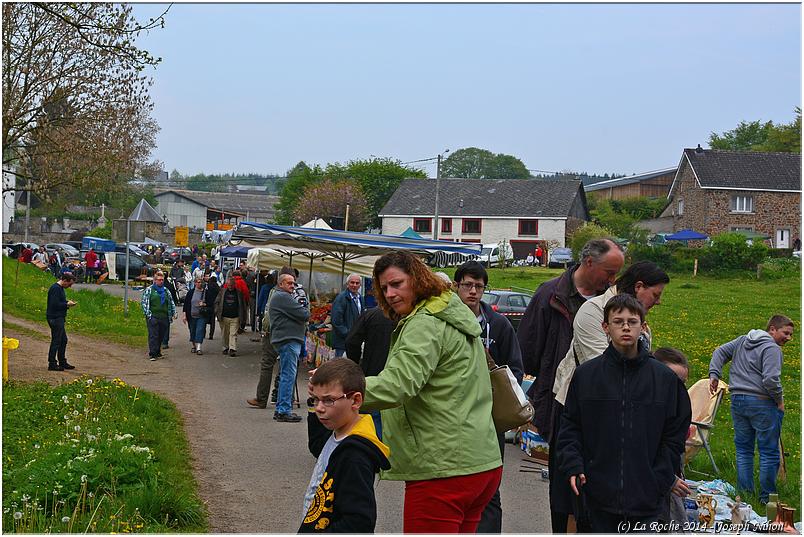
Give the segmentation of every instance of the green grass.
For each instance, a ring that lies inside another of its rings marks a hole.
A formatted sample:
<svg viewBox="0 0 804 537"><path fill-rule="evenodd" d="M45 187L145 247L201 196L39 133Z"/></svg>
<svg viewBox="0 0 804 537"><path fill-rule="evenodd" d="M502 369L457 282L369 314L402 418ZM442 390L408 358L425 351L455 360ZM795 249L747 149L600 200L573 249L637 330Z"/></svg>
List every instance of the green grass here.
<svg viewBox="0 0 804 537"><path fill-rule="evenodd" d="M51 338L47 335L35 330L4 320L2 324L4 332L11 330L40 341L45 341L49 342Z"/></svg>
<svg viewBox="0 0 804 537"><path fill-rule="evenodd" d="M654 339L654 348L669 346L678 348L688 356L691 366L688 387L698 380L708 376L708 365L715 348L755 328L764 329L769 317L776 313L784 313L796 322L796 330L801 330L801 272L774 279L757 280L755 273L743 272L724 277L699 276L693 277L689 274L671 274L671 282L664 291L660 305L653 308L648 316ZM787 480L777 482L781 500L800 511L801 504L801 337L798 333L783 349L784 358L782 381L785 391L785 415L781 439L786 450ZM716 463L721 471L720 478L736 485L735 453L729 398L725 397L718 413L711 439L711 446ZM543 281L561 274L561 270L538 268L489 269L489 285L494 288L517 287L535 290ZM691 469L713 474L708 458L702 449L692 462ZM756 494L743 499L754 506L757 512L764 515ZM714 479L695 473L690 473L690 479ZM756 486L758 491L758 456L755 464ZM454 268L445 270L450 276L454 276Z"/></svg>
<svg viewBox="0 0 804 537"><path fill-rule="evenodd" d="M108 341L131 346L142 347L147 346L147 330L139 303L129 299L129 314L127 319L124 315L122 298L110 295L101 290L86 290L66 289L67 298L76 301L78 305L70 309L67 318L67 330L85 335L99 336ZM44 272L29 264L21 264L14 260L3 258L3 311L12 315L46 324L45 314L46 310L48 289L57 280L48 272Z"/></svg>
<svg viewBox="0 0 804 537"><path fill-rule="evenodd" d="M208 530L207 516L191 472L189 450L180 415L172 403L155 395L127 385L118 379L112 381L82 377L68 384L52 387L44 383L6 385L3 390L3 527L5 532L34 533L204 532Z"/></svg>

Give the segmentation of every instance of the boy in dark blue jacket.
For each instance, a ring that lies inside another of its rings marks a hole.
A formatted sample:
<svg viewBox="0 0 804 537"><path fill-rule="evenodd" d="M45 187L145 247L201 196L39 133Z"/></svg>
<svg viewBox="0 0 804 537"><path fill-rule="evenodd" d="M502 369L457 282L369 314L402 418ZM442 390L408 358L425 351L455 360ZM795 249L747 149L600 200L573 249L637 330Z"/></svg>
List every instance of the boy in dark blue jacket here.
<svg viewBox="0 0 804 537"><path fill-rule="evenodd" d="M602 355L578 366L569 387L557 444L561 472L569 476L570 489L584 500L591 531L595 533L621 533L625 531L654 531L663 502L676 480L675 469L682 453L691 415L684 385L671 369L653 358L648 351L639 349L638 342L644 323L644 309L632 295L622 294L613 296L605 306L603 328L612 341Z"/></svg>

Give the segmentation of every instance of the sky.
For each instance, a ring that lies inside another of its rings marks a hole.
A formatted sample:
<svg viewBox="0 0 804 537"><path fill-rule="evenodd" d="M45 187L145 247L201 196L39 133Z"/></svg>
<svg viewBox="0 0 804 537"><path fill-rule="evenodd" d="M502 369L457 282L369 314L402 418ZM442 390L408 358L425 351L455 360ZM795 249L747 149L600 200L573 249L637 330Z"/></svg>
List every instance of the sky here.
<svg viewBox="0 0 804 537"><path fill-rule="evenodd" d="M154 116L161 128L153 157L185 175L200 173L255 173L283 175L301 160L312 166L381 156L409 162L471 146L516 156L534 173L563 171L632 174L676 166L684 148L708 147L709 134L732 129L745 119L789 123L801 101L801 5L794 4L172 4L164 27L140 36L136 43L164 61L146 73L153 77ZM166 4L135 4L134 13L140 21L159 15ZM416 164L435 177L435 162Z"/></svg>

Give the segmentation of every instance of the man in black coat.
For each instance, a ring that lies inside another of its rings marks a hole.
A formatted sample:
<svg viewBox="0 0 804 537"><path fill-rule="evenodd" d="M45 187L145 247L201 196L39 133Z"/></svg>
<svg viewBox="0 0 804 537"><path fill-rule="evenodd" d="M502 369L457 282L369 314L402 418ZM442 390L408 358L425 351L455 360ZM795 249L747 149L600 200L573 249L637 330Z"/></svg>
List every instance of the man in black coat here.
<svg viewBox="0 0 804 537"><path fill-rule="evenodd" d="M74 369L74 367L66 361L66 347L68 341L65 328L66 318L68 309L76 305L74 301L66 299L65 289L71 287L75 281L75 276L68 272L62 274L59 280L49 288L47 299L46 319L51 330L51 341L48 356L48 370L55 371L63 371L67 369Z"/></svg>
<svg viewBox="0 0 804 537"><path fill-rule="evenodd" d="M361 285L361 277L357 274L350 274L346 282L347 288L336 296L333 302L331 312L331 322L333 330L332 335L332 344L336 357L342 356L346 351L346 339L355 322L365 309L365 303L359 293Z"/></svg>
<svg viewBox="0 0 804 537"><path fill-rule="evenodd" d="M523 377L523 370L521 353L514 329L508 319L495 311L481 299L488 282L488 275L484 265L471 259L457 268L454 279L458 295L477 318L482 330L481 337L489 354L497 365L507 365L521 385ZM502 533L502 511L499 487L483 511L476 533ZM501 456L504 460L504 433L497 433Z"/></svg>
<svg viewBox="0 0 804 537"><path fill-rule="evenodd" d="M532 420L540 435L548 441L551 473L550 487L552 533L567 533L568 516L572 513L572 500L564 478L556 479L555 442L553 429L558 427L560 413L552 391L557 367L568 351L573 335L572 328L574 317L581 305L588 299L603 293L614 281L624 262L623 250L613 241L606 239L592 239L585 244L580 254L580 262L566 270L561 276L543 283L532 298L518 329L517 335L521 350L525 373L535 376L536 380L528 391L528 395L534 406L535 414Z"/></svg>

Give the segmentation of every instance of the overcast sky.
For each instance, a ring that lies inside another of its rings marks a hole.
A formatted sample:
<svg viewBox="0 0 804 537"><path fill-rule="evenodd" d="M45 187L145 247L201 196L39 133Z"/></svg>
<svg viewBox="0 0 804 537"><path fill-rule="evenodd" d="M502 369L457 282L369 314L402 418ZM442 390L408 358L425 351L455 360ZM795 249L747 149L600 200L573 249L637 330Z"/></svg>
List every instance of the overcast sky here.
<svg viewBox="0 0 804 537"><path fill-rule="evenodd" d="M155 157L183 173L248 173L283 174L300 160L317 165L374 156L412 161L471 146L519 157L530 170L638 173L677 165L684 147L707 146L708 134L733 129L742 119L790 122L801 99L801 8L798 4L768 5L723 4L585 5L340 4L332 5L220 4L173 4L164 27L140 38L138 44L164 60L153 73L154 115L161 127ZM140 20L157 15L165 5L137 4L134 12ZM434 177L434 164L423 168Z"/></svg>

